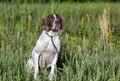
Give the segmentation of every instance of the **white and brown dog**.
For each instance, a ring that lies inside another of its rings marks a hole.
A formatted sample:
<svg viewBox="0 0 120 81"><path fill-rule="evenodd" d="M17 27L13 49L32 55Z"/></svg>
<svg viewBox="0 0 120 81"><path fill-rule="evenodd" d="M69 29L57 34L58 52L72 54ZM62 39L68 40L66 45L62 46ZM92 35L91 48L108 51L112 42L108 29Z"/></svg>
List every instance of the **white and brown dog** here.
<svg viewBox="0 0 120 81"><path fill-rule="evenodd" d="M30 72L33 72L33 76L35 80L37 78L37 74L39 71L39 67L42 68L47 68L51 67L50 74L49 73L49 78L52 79L54 75L54 71L56 63L58 58L58 54L60 50L60 40L58 34L58 30L61 30L63 27L63 21L62 17L58 16L60 15L55 14L51 14L49 15L43 19L43 23L42 24L43 29L44 29L37 42L32 52L32 58L29 59L27 63L27 67L29 68Z"/></svg>

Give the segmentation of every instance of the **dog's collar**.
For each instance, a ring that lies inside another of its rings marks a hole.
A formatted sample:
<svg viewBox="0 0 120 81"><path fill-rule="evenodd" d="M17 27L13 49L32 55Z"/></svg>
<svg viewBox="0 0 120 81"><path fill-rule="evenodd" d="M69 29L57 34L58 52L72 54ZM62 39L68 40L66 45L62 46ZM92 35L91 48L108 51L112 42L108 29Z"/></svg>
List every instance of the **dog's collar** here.
<svg viewBox="0 0 120 81"><path fill-rule="evenodd" d="M45 32L47 36L51 37L52 38L58 35L58 32L48 31L50 32Z"/></svg>
<svg viewBox="0 0 120 81"><path fill-rule="evenodd" d="M46 35L50 37L51 38L55 37L54 36L50 36L46 31Z"/></svg>

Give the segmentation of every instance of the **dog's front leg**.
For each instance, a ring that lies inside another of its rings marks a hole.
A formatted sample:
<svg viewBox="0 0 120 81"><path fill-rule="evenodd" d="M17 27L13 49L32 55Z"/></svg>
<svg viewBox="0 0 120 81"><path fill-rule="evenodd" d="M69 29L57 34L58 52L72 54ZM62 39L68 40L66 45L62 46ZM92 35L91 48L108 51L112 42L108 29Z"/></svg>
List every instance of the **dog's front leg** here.
<svg viewBox="0 0 120 81"><path fill-rule="evenodd" d="M49 42L48 39L44 38L41 38L44 36L41 36L45 34L42 34L37 42L37 43L34 48L32 52L32 57L35 69L34 72L34 76L33 74L35 81L37 78L37 74L39 71L39 64L38 66L39 57L44 51L46 48ZM44 42L43 43L43 41L44 41Z"/></svg>
<svg viewBox="0 0 120 81"><path fill-rule="evenodd" d="M52 80L54 76L54 72L56 65L56 63L58 58L58 54L59 53L55 54L55 56L51 65L51 70L49 76L48 76L50 80Z"/></svg>
<svg viewBox="0 0 120 81"><path fill-rule="evenodd" d="M32 54L32 56L33 60L35 69L34 71L34 75L33 76L35 81L37 78L37 74L39 71L38 67L39 68L38 64L39 54L35 52Z"/></svg>

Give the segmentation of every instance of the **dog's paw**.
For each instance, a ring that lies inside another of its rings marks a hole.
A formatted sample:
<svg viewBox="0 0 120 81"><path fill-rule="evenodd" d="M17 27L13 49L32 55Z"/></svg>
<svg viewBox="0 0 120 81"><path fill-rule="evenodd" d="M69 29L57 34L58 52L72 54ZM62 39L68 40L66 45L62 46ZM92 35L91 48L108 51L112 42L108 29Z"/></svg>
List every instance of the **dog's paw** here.
<svg viewBox="0 0 120 81"><path fill-rule="evenodd" d="M55 74L49 74L48 78L51 80L53 79L54 75Z"/></svg>

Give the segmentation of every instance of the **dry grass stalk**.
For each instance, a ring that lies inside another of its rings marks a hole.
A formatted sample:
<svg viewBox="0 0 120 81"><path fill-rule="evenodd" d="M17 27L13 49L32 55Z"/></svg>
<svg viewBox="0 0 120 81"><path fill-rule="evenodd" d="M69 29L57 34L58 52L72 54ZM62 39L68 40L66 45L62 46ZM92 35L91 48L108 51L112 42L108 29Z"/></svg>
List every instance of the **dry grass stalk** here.
<svg viewBox="0 0 120 81"><path fill-rule="evenodd" d="M80 23L81 27L82 27L84 21L84 17L83 16Z"/></svg>
<svg viewBox="0 0 120 81"><path fill-rule="evenodd" d="M29 33L30 31L31 23L30 25L31 21L31 15L28 15L28 29Z"/></svg>
<svg viewBox="0 0 120 81"><path fill-rule="evenodd" d="M105 47L108 48L109 46L109 36L108 38L109 31L109 22L110 18L108 17L110 17L109 13L109 9L104 8L103 14L100 16L99 14L99 20L100 28L102 32L103 43L104 41L105 43Z"/></svg>
<svg viewBox="0 0 120 81"><path fill-rule="evenodd" d="M83 36L83 38L82 42L83 40L82 45L83 49L86 49L87 48L88 42L85 36Z"/></svg>

